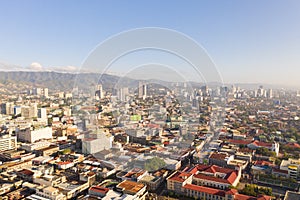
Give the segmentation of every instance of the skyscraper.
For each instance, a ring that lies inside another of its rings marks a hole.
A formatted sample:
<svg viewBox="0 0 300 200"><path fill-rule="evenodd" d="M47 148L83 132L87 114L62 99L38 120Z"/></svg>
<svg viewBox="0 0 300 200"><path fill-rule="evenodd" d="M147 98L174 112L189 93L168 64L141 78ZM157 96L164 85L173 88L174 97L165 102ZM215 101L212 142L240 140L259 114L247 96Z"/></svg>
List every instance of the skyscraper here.
<svg viewBox="0 0 300 200"><path fill-rule="evenodd" d="M147 96L147 87L146 83L142 82L139 82L138 89L138 98L143 98L144 100Z"/></svg>
<svg viewBox="0 0 300 200"><path fill-rule="evenodd" d="M95 99L97 100L105 98L104 97L104 92L101 84L99 84L96 86L95 95Z"/></svg>
<svg viewBox="0 0 300 200"><path fill-rule="evenodd" d="M128 96L129 92L128 88L126 87L122 88L121 87L118 91L118 99L121 101L125 101L126 100L126 96Z"/></svg>

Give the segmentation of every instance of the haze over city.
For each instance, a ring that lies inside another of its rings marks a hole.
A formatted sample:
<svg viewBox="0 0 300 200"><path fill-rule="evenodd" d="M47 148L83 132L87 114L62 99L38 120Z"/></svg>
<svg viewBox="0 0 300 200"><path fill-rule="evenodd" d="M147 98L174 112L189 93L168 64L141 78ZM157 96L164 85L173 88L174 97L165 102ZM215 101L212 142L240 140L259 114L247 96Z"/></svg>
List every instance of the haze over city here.
<svg viewBox="0 0 300 200"><path fill-rule="evenodd" d="M186 1L172 0L158 1L134 0L130 1L120 0L0 0L0 200L230 200L300 200L300 84L299 80L300 68L299 52L300 48L300 1L261 0L241 1L236 0Z"/></svg>

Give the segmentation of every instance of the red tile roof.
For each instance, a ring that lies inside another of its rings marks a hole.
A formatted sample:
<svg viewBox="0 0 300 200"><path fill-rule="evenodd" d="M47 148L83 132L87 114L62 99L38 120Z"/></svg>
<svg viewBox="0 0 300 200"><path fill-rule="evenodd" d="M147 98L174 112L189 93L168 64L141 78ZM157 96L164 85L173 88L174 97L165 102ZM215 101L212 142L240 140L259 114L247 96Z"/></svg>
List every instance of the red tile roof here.
<svg viewBox="0 0 300 200"><path fill-rule="evenodd" d="M176 172L173 176L168 179L174 181L179 182L183 182L187 179L186 178L191 176L193 174L189 173L181 172Z"/></svg>
<svg viewBox="0 0 300 200"><path fill-rule="evenodd" d="M249 140L239 140L231 139L227 141L231 144L240 145L247 145L251 143L253 141Z"/></svg>
<svg viewBox="0 0 300 200"><path fill-rule="evenodd" d="M231 184L232 185L236 179L237 178L237 174L234 172L232 173L228 176L227 175L225 179L224 177L224 179L213 176L210 176L202 174L198 174L194 175L194 179L195 178L203 180L211 181L221 183Z"/></svg>
<svg viewBox="0 0 300 200"><path fill-rule="evenodd" d="M193 172L194 176L194 178L196 178L204 180L208 180L221 183L233 184L237 178L238 176L238 171L232 169L224 168L214 165L198 165L193 169L191 171ZM207 175L203 173L210 173L214 175L217 173L221 173L225 174L224 178L213 176ZM198 172L199 172L199 174L195 174ZM196 171L195 169L197 169L197 172L194 171Z"/></svg>
<svg viewBox="0 0 300 200"><path fill-rule="evenodd" d="M17 173L23 174L29 176L31 176L35 173L30 170L26 169L22 169L22 170Z"/></svg>
<svg viewBox="0 0 300 200"><path fill-rule="evenodd" d="M100 193L105 194L109 191L109 190L110 189L99 186L92 186L89 190Z"/></svg>
<svg viewBox="0 0 300 200"><path fill-rule="evenodd" d="M262 160L259 160L255 161L253 165L258 166L273 166L275 165L271 162Z"/></svg>
<svg viewBox="0 0 300 200"><path fill-rule="evenodd" d="M216 152L212 153L209 157L210 159L223 160L227 157L228 157L228 154L224 153L219 153Z"/></svg>
<svg viewBox="0 0 300 200"><path fill-rule="evenodd" d="M215 195L221 196L224 197L225 195L225 191L217 189L201 186L196 185L192 184L187 184L182 187L185 189L192 190L201 192L210 194Z"/></svg>
<svg viewBox="0 0 300 200"><path fill-rule="evenodd" d="M258 200L270 200L273 198L271 196L263 195L259 195L257 199Z"/></svg>
<svg viewBox="0 0 300 200"><path fill-rule="evenodd" d="M73 162L66 161L64 162L57 162L57 165L67 165Z"/></svg>
<svg viewBox="0 0 300 200"><path fill-rule="evenodd" d="M262 142L255 140L255 141L251 143L254 145L260 147L272 147L272 143L268 143Z"/></svg>
<svg viewBox="0 0 300 200"><path fill-rule="evenodd" d="M300 145L297 143L289 143L285 146L292 148L300 148Z"/></svg>
<svg viewBox="0 0 300 200"><path fill-rule="evenodd" d="M236 194L234 197L235 200L257 200L257 198L255 197L245 195L241 194Z"/></svg>

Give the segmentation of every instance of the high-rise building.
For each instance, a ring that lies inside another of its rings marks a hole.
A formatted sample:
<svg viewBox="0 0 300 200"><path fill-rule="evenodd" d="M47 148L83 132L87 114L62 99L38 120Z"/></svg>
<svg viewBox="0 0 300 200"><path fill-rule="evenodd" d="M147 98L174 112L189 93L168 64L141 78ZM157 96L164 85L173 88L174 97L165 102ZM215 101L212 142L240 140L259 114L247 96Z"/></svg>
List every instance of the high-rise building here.
<svg viewBox="0 0 300 200"><path fill-rule="evenodd" d="M103 88L101 84L99 84L96 86L95 93L95 99L97 100L105 98L104 97L104 93Z"/></svg>
<svg viewBox="0 0 300 200"><path fill-rule="evenodd" d="M263 97L265 93L264 92L263 86L259 86L259 88L257 92L257 96L259 97Z"/></svg>
<svg viewBox="0 0 300 200"><path fill-rule="evenodd" d="M21 114L21 106L14 106L14 115L18 115Z"/></svg>
<svg viewBox="0 0 300 200"><path fill-rule="evenodd" d="M22 129L17 131L17 137L18 141L25 142L33 143L36 141L38 141L44 139L52 139L52 128L50 127L46 127L44 128L36 129L30 128Z"/></svg>
<svg viewBox="0 0 300 200"><path fill-rule="evenodd" d="M33 105L26 106L22 106L21 109L21 116L27 119L34 118L32 117L37 117L37 105L35 104L31 104Z"/></svg>
<svg viewBox="0 0 300 200"><path fill-rule="evenodd" d="M16 149L17 147L17 138L16 136L12 136L9 134L5 134L7 135L0 136L0 151L3 151L7 150Z"/></svg>
<svg viewBox="0 0 300 200"><path fill-rule="evenodd" d="M11 115L14 114L14 104L11 102L5 102L7 103L2 103L1 106L1 114Z"/></svg>
<svg viewBox="0 0 300 200"><path fill-rule="evenodd" d="M147 85L143 82L139 82L138 89L138 98L146 98L147 96Z"/></svg>
<svg viewBox="0 0 300 200"><path fill-rule="evenodd" d="M82 140L82 153L87 154L91 154L99 152L105 149L110 149L112 146L113 141L114 137L112 135L101 133L103 134L94 134L90 135Z"/></svg>
<svg viewBox="0 0 300 200"><path fill-rule="evenodd" d="M269 89L267 92L266 96L268 97L266 98L271 98L269 99L273 98L273 93L272 89Z"/></svg>
<svg viewBox="0 0 300 200"><path fill-rule="evenodd" d="M46 108L38 108L38 110L37 117L44 120L47 120L47 112Z"/></svg>
<svg viewBox="0 0 300 200"><path fill-rule="evenodd" d="M209 95L208 88L208 86L206 85L204 86L202 86L201 89L202 96L206 97L207 96Z"/></svg>
<svg viewBox="0 0 300 200"><path fill-rule="evenodd" d="M41 96L48 98L49 97L49 93L48 95L49 91L48 88L35 88L32 90L32 94L34 95Z"/></svg>
<svg viewBox="0 0 300 200"><path fill-rule="evenodd" d="M126 100L126 96L128 96L129 92L128 88L126 87L124 88L120 88L118 91L118 99L121 101L125 101Z"/></svg>

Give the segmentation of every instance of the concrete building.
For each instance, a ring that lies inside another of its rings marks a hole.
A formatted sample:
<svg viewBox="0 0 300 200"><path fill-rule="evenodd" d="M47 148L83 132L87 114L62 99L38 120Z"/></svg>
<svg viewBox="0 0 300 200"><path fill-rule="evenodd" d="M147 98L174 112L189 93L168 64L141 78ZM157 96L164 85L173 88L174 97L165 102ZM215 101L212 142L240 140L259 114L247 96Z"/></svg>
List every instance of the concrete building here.
<svg viewBox="0 0 300 200"><path fill-rule="evenodd" d="M123 193L131 195L133 195L134 198L133 199L141 200L145 200L145 198L147 194L148 193L146 189L146 185L144 185L144 184L131 181L126 180L120 183L116 186L116 190Z"/></svg>
<svg viewBox="0 0 300 200"><path fill-rule="evenodd" d="M9 134L7 134L0 137L0 152L3 151L14 149L18 148L17 147L17 138L16 136L12 136Z"/></svg>
<svg viewBox="0 0 300 200"><path fill-rule="evenodd" d="M129 90L126 86L125 88L120 88L118 91L117 95L119 100L124 102L125 101L127 96L128 96L129 92Z"/></svg>
<svg viewBox="0 0 300 200"><path fill-rule="evenodd" d="M37 116L39 119L46 120L48 119L47 115L47 111L46 108L38 108L37 112Z"/></svg>
<svg viewBox="0 0 300 200"><path fill-rule="evenodd" d="M69 183L67 182L58 184L58 186L57 186L64 195L66 195L67 199L75 199L77 195L83 191L88 189L89 188L89 184L88 182L84 182L80 181L81 182L75 182Z"/></svg>
<svg viewBox="0 0 300 200"><path fill-rule="evenodd" d="M298 192L290 191L286 191L285 196L283 200L299 200L300 198L300 193Z"/></svg>
<svg viewBox="0 0 300 200"><path fill-rule="evenodd" d="M23 149L30 152L36 150L45 148L50 146L51 144L50 142L46 141L38 141L40 142L36 142L32 144L30 144L22 143L21 148L22 149Z"/></svg>
<svg viewBox="0 0 300 200"><path fill-rule="evenodd" d="M138 98L143 98L144 100L147 96L147 85L143 82L139 82L138 89Z"/></svg>
<svg viewBox="0 0 300 200"><path fill-rule="evenodd" d="M1 114L11 115L14 114L14 104L10 102L6 102L8 103L2 103L1 106Z"/></svg>
<svg viewBox="0 0 300 200"><path fill-rule="evenodd" d="M251 149L265 148L276 153L276 157L277 155L278 157L279 151L280 146L278 142L269 143L263 142L261 142L256 140L246 146Z"/></svg>
<svg viewBox="0 0 300 200"><path fill-rule="evenodd" d="M14 106L14 113L12 114L17 115L21 114L21 106Z"/></svg>
<svg viewBox="0 0 300 200"><path fill-rule="evenodd" d="M300 177L300 159L294 159L290 158L287 160L282 160L281 164L280 165L280 170L284 170L288 171L288 177L295 179L298 179L296 178Z"/></svg>
<svg viewBox="0 0 300 200"><path fill-rule="evenodd" d="M110 149L112 146L113 140L113 136L107 135L103 133L104 134L96 134L98 135L97 138L84 138L82 141L82 153L87 154L92 154L97 153L105 149Z"/></svg>
<svg viewBox="0 0 300 200"><path fill-rule="evenodd" d="M98 100L105 98L104 97L104 93L103 88L101 84L99 84L96 86L95 93L95 99Z"/></svg>
<svg viewBox="0 0 300 200"><path fill-rule="evenodd" d="M33 200L40 199L57 200L65 200L67 199L66 196L61 193L60 193L59 189L55 188L51 186L47 186L49 187L40 187L36 189L36 194L31 195L25 199Z"/></svg>
<svg viewBox="0 0 300 200"><path fill-rule="evenodd" d="M30 119L36 117L37 117L38 112L37 109L37 104L31 104L33 105L26 106L22 106L21 109L21 116L25 118L26 119Z"/></svg>
<svg viewBox="0 0 300 200"><path fill-rule="evenodd" d="M48 98L49 97L49 93L48 95L49 91L48 88L35 88L32 90L32 94L34 95L41 96Z"/></svg>
<svg viewBox="0 0 300 200"><path fill-rule="evenodd" d="M51 139L52 139L52 129L51 127L47 127L38 129L34 129L31 127L29 128L21 129L17 131L17 137L18 141L33 143L39 140L46 139L44 140Z"/></svg>

